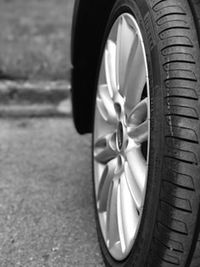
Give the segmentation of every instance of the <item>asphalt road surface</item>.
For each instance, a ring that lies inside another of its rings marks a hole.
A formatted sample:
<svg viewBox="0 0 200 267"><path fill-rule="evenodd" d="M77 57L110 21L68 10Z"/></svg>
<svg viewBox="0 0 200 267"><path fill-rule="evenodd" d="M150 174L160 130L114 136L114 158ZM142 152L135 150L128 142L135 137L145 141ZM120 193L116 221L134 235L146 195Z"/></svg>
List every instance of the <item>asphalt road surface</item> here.
<svg viewBox="0 0 200 267"><path fill-rule="evenodd" d="M97 267L104 266L101 258L96 235L92 199L91 173L90 162L90 136L80 137L75 131L70 119L42 119L0 120L0 127L0 267L54 267L78 266Z"/></svg>

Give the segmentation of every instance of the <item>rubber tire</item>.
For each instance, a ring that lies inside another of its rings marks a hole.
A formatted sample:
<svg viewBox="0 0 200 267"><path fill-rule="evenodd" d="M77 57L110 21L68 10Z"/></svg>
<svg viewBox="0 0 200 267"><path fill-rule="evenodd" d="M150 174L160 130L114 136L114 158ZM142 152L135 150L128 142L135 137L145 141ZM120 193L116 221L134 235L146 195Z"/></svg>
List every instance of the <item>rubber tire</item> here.
<svg viewBox="0 0 200 267"><path fill-rule="evenodd" d="M196 25L199 41L199 48L200 46L200 0L189 0L189 1L194 18L195 23ZM191 267L199 267L200 265L200 234L199 232L198 240L196 244L195 252L194 253L191 264Z"/></svg>
<svg viewBox="0 0 200 267"><path fill-rule="evenodd" d="M189 1L193 15L197 30L198 33L199 43L200 46L200 0L189 0Z"/></svg>
<svg viewBox="0 0 200 267"><path fill-rule="evenodd" d="M198 238L200 223L200 212L199 208L200 198L200 102L200 52L196 25L189 2L185 0L118 0L111 13L102 43L102 49L97 68L97 78L107 37L114 22L121 13L128 12L134 15L140 27L143 37L147 55L150 84L151 121L150 156L147 191L141 225L134 245L129 255L124 261L118 262L110 256L101 232L96 206L95 207L98 237L102 253L106 266L119 267L131 266L138 267L200 267L200 252Z"/></svg>

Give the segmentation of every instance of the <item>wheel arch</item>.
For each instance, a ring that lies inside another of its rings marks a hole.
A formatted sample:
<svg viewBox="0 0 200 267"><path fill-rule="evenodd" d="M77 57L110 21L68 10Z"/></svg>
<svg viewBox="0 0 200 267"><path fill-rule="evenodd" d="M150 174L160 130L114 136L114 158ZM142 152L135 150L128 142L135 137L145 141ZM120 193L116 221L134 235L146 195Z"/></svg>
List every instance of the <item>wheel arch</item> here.
<svg viewBox="0 0 200 267"><path fill-rule="evenodd" d="M88 133L92 131L93 119L94 93L95 80L96 72L96 68L100 52L101 40L102 40L107 21L111 10L116 0L103 0L99 1L89 0L76 0L74 10L74 15L72 27L71 55L72 69L72 93L73 115L74 123L77 130L80 134Z"/></svg>

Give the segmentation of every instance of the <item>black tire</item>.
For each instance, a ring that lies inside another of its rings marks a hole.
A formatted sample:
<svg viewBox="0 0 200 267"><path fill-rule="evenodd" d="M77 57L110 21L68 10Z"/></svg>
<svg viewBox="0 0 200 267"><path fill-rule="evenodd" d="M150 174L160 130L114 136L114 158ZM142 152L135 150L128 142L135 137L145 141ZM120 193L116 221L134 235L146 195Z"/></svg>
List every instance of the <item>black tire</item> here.
<svg viewBox="0 0 200 267"><path fill-rule="evenodd" d="M194 19L198 35L199 41L199 46L200 44L200 0L189 0L189 4L190 4Z"/></svg>
<svg viewBox="0 0 200 267"><path fill-rule="evenodd" d="M193 13L194 19L196 25L199 41L199 47L200 45L200 0L189 0L190 5ZM199 267L200 265L200 232L198 238L195 248L195 250L191 263L191 267Z"/></svg>
<svg viewBox="0 0 200 267"><path fill-rule="evenodd" d="M200 36L197 27L200 23L200 13L193 11L199 9L200 1L191 0L189 4L188 0L118 0L111 13L102 45L102 54L109 31L117 17L124 12L128 12L134 15L143 35L147 56L150 79L151 121L150 158L147 191L142 221L136 240L130 254L125 260L120 262L111 257L105 244L101 231L96 206L95 207L98 237L102 253L106 266L123 267L127 266L142 267L200 267L200 241L198 237L200 226L200 212L199 208L200 198L200 106L200 52L198 39ZM101 54L98 65L101 64Z"/></svg>

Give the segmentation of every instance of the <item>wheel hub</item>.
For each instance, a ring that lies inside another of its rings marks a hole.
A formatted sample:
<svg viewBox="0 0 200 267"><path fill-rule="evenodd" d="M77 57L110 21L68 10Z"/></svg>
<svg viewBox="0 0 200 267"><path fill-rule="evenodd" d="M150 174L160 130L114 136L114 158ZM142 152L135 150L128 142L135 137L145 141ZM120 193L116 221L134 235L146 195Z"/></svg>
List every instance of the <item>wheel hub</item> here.
<svg viewBox="0 0 200 267"><path fill-rule="evenodd" d="M123 127L124 128L122 124L122 122L119 122L117 129L117 136L116 134L117 138L117 146L120 152L122 150L124 142L124 131Z"/></svg>

